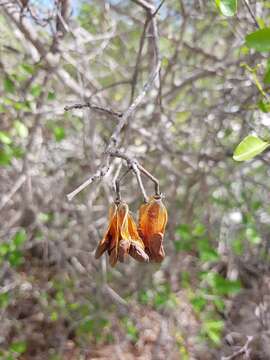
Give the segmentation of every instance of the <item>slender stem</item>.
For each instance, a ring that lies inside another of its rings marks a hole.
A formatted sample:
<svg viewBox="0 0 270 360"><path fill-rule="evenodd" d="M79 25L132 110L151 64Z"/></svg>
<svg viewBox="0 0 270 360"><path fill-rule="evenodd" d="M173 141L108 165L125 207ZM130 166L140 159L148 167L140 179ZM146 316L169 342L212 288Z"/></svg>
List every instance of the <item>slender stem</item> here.
<svg viewBox="0 0 270 360"><path fill-rule="evenodd" d="M130 171L131 170L130 166L121 176L116 179L114 185L115 185L116 197L116 201L121 201L120 182L121 183L122 181Z"/></svg>
<svg viewBox="0 0 270 360"><path fill-rule="evenodd" d="M107 113L109 115L111 115L119 118L122 117L123 114L119 112L114 111L111 109L103 107L96 105L90 104L92 103L86 102L88 103L82 104L77 103L70 106L65 106L64 109L65 111L69 111L74 109L78 109L89 108L95 111Z"/></svg>
<svg viewBox="0 0 270 360"><path fill-rule="evenodd" d="M137 179L138 184L142 193L144 201L146 204L148 201L148 197L144 188L142 181L140 172L138 164L133 163L135 164L132 165L132 169L135 174L135 175Z"/></svg>
<svg viewBox="0 0 270 360"><path fill-rule="evenodd" d="M252 10L248 1L249 0L244 0L244 3L248 10L250 14L251 18L252 18L255 25L259 30L260 28L260 27Z"/></svg>
<svg viewBox="0 0 270 360"><path fill-rule="evenodd" d="M143 165L137 164L138 167L140 171L152 181L155 185L155 192L156 196L160 196L160 194L159 181L142 166Z"/></svg>

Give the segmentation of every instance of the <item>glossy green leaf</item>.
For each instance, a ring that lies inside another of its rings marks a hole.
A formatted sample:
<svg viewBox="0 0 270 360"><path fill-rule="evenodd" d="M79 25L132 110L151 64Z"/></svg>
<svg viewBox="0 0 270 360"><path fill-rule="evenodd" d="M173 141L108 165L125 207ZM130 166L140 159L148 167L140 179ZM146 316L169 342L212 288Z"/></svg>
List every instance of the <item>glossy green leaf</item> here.
<svg viewBox="0 0 270 360"><path fill-rule="evenodd" d="M246 45L249 47L261 52L265 52L270 51L270 28L265 28L256 31L247 35L246 38Z"/></svg>
<svg viewBox="0 0 270 360"><path fill-rule="evenodd" d="M235 15L237 11L237 0L216 0L216 5L223 16L230 17Z"/></svg>
<svg viewBox="0 0 270 360"><path fill-rule="evenodd" d="M249 135L241 141L239 145L236 148L233 155L233 159L236 161L245 161L249 160L253 158L257 155L261 153L267 148L270 146L268 142L264 141L257 137L252 135Z"/></svg>

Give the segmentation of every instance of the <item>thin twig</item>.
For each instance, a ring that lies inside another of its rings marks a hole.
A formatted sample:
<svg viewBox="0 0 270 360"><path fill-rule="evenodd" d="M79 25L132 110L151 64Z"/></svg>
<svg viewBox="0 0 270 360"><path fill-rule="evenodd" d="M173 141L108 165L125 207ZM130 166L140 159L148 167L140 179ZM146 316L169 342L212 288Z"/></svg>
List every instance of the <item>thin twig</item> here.
<svg viewBox="0 0 270 360"><path fill-rule="evenodd" d="M254 14L252 10L248 1L249 0L243 0L245 5L247 8L254 23L257 28L260 29L259 23L258 23Z"/></svg>
<svg viewBox="0 0 270 360"><path fill-rule="evenodd" d="M138 164L138 167L141 172L145 175L154 183L155 187L155 194L156 196L160 196L160 194L159 181L142 166L143 165Z"/></svg>
<svg viewBox="0 0 270 360"><path fill-rule="evenodd" d="M0 203L0 211L2 210L11 199L14 195L20 188L24 183L26 179L26 175L24 174L22 174L17 180L8 194L4 196L3 197Z"/></svg>
<svg viewBox="0 0 270 360"><path fill-rule="evenodd" d="M249 355L250 351L249 346L252 341L253 341L254 337L252 336L247 336L247 341L243 347L242 348L235 352L231 355L230 356L222 357L221 360L231 360L235 359L240 355Z"/></svg>
<svg viewBox="0 0 270 360"><path fill-rule="evenodd" d="M134 2L143 7L147 11L151 21L152 21L152 28L155 53L155 66L151 73L147 81L139 94L125 112L120 116L120 113L106 109L98 107L97 111L98 110L105 111L111 115L119 117L119 121L114 130L109 140L107 147L105 151L105 160L101 166L101 170L99 170L92 176L82 184L76 189L67 195L68 199L70 200L95 180L103 178L109 170L110 166L109 162L110 158L115 151L119 145L120 141L120 134L123 129L128 123L131 117L135 111L141 103L144 98L146 94L151 88L153 84L156 79L160 75L161 63L157 42L158 36L157 27L154 18L164 1L161 2L157 9L156 9L150 4L144 0L134 0ZM141 188L142 182L138 178L135 169L135 174L139 183ZM159 193L159 187L156 182L156 194ZM79 105L81 109L81 105L77 104L74 108L78 108ZM145 191L143 194L144 198L147 198ZM70 107L65 107L65 110L70 110ZM88 108L89 107L88 103L86 104Z"/></svg>
<svg viewBox="0 0 270 360"><path fill-rule="evenodd" d="M142 181L140 172L138 168L138 165L137 164L133 164L132 169L135 174L135 175L137 179L138 184L143 196L144 202L147 203L148 201L148 197L144 188Z"/></svg>
<svg viewBox="0 0 270 360"><path fill-rule="evenodd" d="M84 182L78 187L73 191L66 195L69 201L70 201L79 193L89 185L95 181L95 180L99 180L103 178L107 173L109 171L110 165L106 162L96 173Z"/></svg>
<svg viewBox="0 0 270 360"><path fill-rule="evenodd" d="M88 102L84 104L74 104L70 106L65 106L64 109L65 111L69 111L74 109L78 109L89 108L92 110L100 112L104 112L108 114L109 115L117 117L122 117L123 115L122 113L113 111L112 109L107 108L92 104Z"/></svg>
<svg viewBox="0 0 270 360"><path fill-rule="evenodd" d="M131 168L132 167L128 167L128 169L119 177L114 181L114 185L116 193L116 201L121 201L121 198L120 185L123 180L127 175L130 172Z"/></svg>

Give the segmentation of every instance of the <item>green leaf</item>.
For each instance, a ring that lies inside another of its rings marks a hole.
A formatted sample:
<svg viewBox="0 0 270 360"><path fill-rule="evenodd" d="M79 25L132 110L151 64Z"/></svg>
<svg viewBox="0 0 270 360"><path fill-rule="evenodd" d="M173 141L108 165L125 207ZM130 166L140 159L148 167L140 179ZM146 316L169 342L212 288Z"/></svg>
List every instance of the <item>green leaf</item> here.
<svg viewBox="0 0 270 360"><path fill-rule="evenodd" d="M14 93L15 89L15 85L11 78L8 76L6 76L4 80L4 90L8 93Z"/></svg>
<svg viewBox="0 0 270 360"><path fill-rule="evenodd" d="M25 341L15 341L17 342L13 342L10 347L10 350L17 353L21 354L25 352L27 348L26 343Z"/></svg>
<svg viewBox="0 0 270 360"><path fill-rule="evenodd" d="M54 127L53 132L54 132L54 136L56 141L59 142L65 138L65 129L62 127L56 126L58 127Z"/></svg>
<svg viewBox="0 0 270 360"><path fill-rule="evenodd" d="M84 333L92 333L94 331L95 327L94 321L91 319L87 319L89 320L85 320L80 326L80 331Z"/></svg>
<svg viewBox="0 0 270 360"><path fill-rule="evenodd" d="M37 84L35 85L33 85L30 91L33 96L35 97L39 97L41 93L41 86Z"/></svg>
<svg viewBox="0 0 270 360"><path fill-rule="evenodd" d="M236 161L245 161L249 160L253 158L257 155L261 153L267 148L270 146L270 144L253 135L249 135L241 141L239 145L236 148L233 155L233 159Z"/></svg>
<svg viewBox="0 0 270 360"><path fill-rule="evenodd" d="M207 303L207 300L201 296L197 295L199 296L194 296L191 301L191 303L193 307L196 312L201 312L205 307Z"/></svg>
<svg viewBox="0 0 270 360"><path fill-rule="evenodd" d="M268 59L265 73L264 78L263 80L265 84L270 85L270 59Z"/></svg>
<svg viewBox="0 0 270 360"><path fill-rule="evenodd" d="M9 255L8 253L8 260L11 266L14 267L18 266L19 265L23 262L23 259L22 252L18 250L14 250L16 251L12 251Z"/></svg>
<svg viewBox="0 0 270 360"><path fill-rule="evenodd" d="M3 292L5 293L1 293L0 296L0 308L2 309L8 306L10 299L9 293L7 292ZM1 355L0 357L1 359Z"/></svg>
<svg viewBox="0 0 270 360"><path fill-rule="evenodd" d="M30 75L34 74L35 70L34 66L30 64L26 63L22 63L24 64L21 64L21 68L26 72L29 74L32 74Z"/></svg>
<svg viewBox="0 0 270 360"><path fill-rule="evenodd" d="M14 127L18 136L22 138L27 138L28 134L28 129L21 121L17 120L14 123Z"/></svg>
<svg viewBox="0 0 270 360"><path fill-rule="evenodd" d="M4 256L9 253L10 249L10 244L5 242L5 243L0 244L0 256Z"/></svg>
<svg viewBox="0 0 270 360"><path fill-rule="evenodd" d="M50 92L49 90L48 95L47 97L49 101L53 100L57 97L56 96L55 92L51 91Z"/></svg>
<svg viewBox="0 0 270 360"><path fill-rule="evenodd" d="M219 259L219 256L217 252L209 243L208 239L207 239L203 238L205 239L201 239L197 242L198 252L199 250L200 259L202 262L215 261Z"/></svg>
<svg viewBox="0 0 270 360"><path fill-rule="evenodd" d="M224 327L224 324L222 320L208 320L203 323L203 332L216 344L220 344L221 334Z"/></svg>
<svg viewBox="0 0 270 360"><path fill-rule="evenodd" d="M180 236L182 238L180 239L190 240L192 238L191 229L189 225L190 224L182 224L178 226L176 230L176 234Z"/></svg>
<svg viewBox="0 0 270 360"><path fill-rule="evenodd" d="M5 145L2 150L0 147L0 166L5 166L10 165L13 156L13 152L11 148L7 145Z"/></svg>
<svg viewBox="0 0 270 360"><path fill-rule="evenodd" d="M8 136L6 132L2 131L0 131L0 142L5 143L3 144L8 144L8 145L12 143L12 141L10 137Z"/></svg>
<svg viewBox="0 0 270 360"><path fill-rule="evenodd" d="M131 319L130 319L126 317L123 320L123 322L125 329L127 333L128 338L132 341L135 342L138 340L138 336L139 334L138 330L136 326Z"/></svg>
<svg viewBox="0 0 270 360"><path fill-rule="evenodd" d="M265 52L270 51L270 28L264 28L249 34L246 37L246 45L249 47L261 52Z"/></svg>
<svg viewBox="0 0 270 360"><path fill-rule="evenodd" d="M223 16L230 17L235 15L237 11L237 0L216 0L216 5Z"/></svg>
<svg viewBox="0 0 270 360"><path fill-rule="evenodd" d="M213 272L208 272L205 277L205 278L209 285L212 289L213 292L219 295L231 295L237 293L241 290L241 285L240 281L236 280L235 281L227 279L217 273Z"/></svg>
<svg viewBox="0 0 270 360"><path fill-rule="evenodd" d="M261 99L258 103L258 106L261 111L265 113L266 113L270 112L270 103L268 102L266 102L262 100Z"/></svg>
<svg viewBox="0 0 270 360"><path fill-rule="evenodd" d="M58 313L55 311L53 311L50 315L50 319L53 323L54 322L58 320Z"/></svg>
<svg viewBox="0 0 270 360"><path fill-rule="evenodd" d="M13 244L17 247L21 245L25 242L27 238L26 233L24 229L17 231L13 238L12 239Z"/></svg>

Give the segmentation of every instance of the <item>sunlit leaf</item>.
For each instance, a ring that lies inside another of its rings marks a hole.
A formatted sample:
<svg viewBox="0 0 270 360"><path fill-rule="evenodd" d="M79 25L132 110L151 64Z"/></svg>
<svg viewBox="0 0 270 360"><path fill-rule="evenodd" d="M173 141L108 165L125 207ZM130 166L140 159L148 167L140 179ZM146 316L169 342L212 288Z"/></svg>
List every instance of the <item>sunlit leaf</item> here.
<svg viewBox="0 0 270 360"><path fill-rule="evenodd" d="M258 51L263 52L265 52L270 51L270 28L265 28L256 31L247 35L246 38L246 44L249 48L253 48Z"/></svg>
<svg viewBox="0 0 270 360"><path fill-rule="evenodd" d="M6 132L2 131L0 131L0 142L1 142L5 144L11 144L12 142L11 138L9 136Z"/></svg>
<svg viewBox="0 0 270 360"><path fill-rule="evenodd" d="M14 123L14 128L16 129L16 133L22 138L26 138L28 135L28 129L21 121L17 120Z"/></svg>
<svg viewBox="0 0 270 360"><path fill-rule="evenodd" d="M237 0L215 0L217 6L219 10L222 14L223 15L227 17L230 17L235 15L237 11Z"/></svg>
<svg viewBox="0 0 270 360"><path fill-rule="evenodd" d="M252 135L248 135L245 139L242 140L235 150L233 155L233 159L236 161L244 161L249 160L253 158L257 155L261 153L267 148L268 148L270 144L268 142L264 141L257 137Z"/></svg>
<svg viewBox="0 0 270 360"><path fill-rule="evenodd" d="M5 166L10 165L13 156L13 152L9 145L5 145L2 149L0 147L0 166Z"/></svg>
<svg viewBox="0 0 270 360"><path fill-rule="evenodd" d="M219 344L221 339L221 335L224 325L224 324L222 320L211 320L209 319L203 323L203 331L215 344Z"/></svg>

